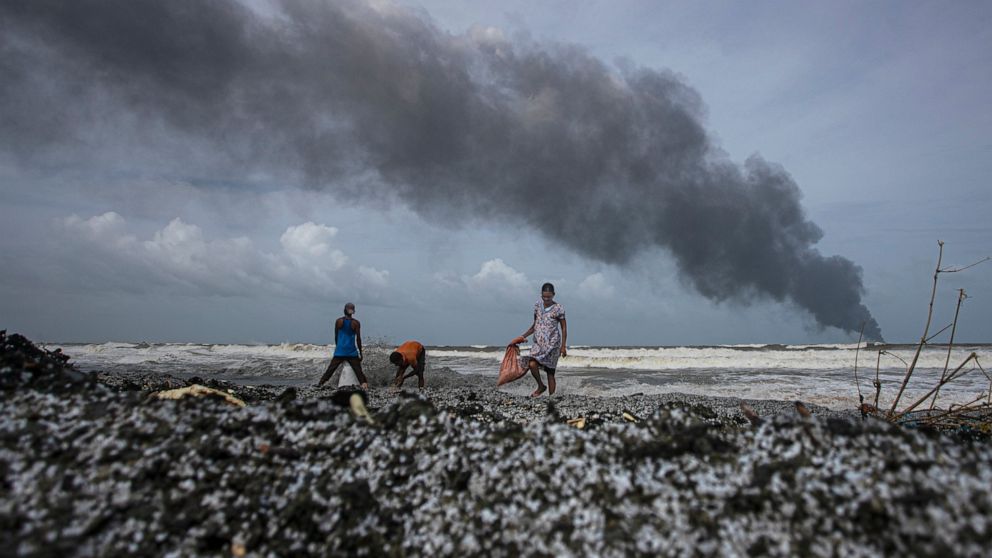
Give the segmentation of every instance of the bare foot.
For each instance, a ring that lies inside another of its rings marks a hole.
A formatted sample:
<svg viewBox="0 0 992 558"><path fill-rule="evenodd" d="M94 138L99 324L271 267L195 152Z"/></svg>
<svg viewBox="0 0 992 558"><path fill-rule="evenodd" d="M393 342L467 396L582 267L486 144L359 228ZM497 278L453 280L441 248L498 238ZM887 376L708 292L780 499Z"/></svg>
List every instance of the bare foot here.
<svg viewBox="0 0 992 558"><path fill-rule="evenodd" d="M539 385L537 389L530 395L531 398L535 398L540 396L546 390L546 386L543 385Z"/></svg>

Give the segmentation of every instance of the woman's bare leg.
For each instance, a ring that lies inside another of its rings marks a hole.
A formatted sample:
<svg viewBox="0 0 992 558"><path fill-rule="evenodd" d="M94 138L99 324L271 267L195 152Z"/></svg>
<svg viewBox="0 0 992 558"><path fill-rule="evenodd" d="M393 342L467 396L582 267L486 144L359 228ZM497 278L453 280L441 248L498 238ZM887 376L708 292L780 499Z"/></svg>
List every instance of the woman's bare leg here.
<svg viewBox="0 0 992 558"><path fill-rule="evenodd" d="M531 373L538 385L537 389L531 394L531 397L538 397L547 389L542 380L540 374L538 362L534 359L530 359L528 362L528 368L530 369Z"/></svg>
<svg viewBox="0 0 992 558"><path fill-rule="evenodd" d="M555 373L548 371L547 374L548 385L549 391L549 395L555 394L556 388L556 384Z"/></svg>

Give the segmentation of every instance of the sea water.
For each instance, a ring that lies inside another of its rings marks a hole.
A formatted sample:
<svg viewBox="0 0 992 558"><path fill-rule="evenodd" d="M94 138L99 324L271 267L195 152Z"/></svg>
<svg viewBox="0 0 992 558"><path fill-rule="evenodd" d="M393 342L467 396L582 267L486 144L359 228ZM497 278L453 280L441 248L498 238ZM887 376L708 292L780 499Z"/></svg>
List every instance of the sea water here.
<svg viewBox="0 0 992 558"><path fill-rule="evenodd" d="M897 391L917 347L909 345L862 345L751 345L644 347L569 347L568 356L559 360L557 378L561 392L597 396L616 396L673 392L758 399L800 400L839 409L856 407L859 403L858 385L866 402L874 402L876 373L882 385L880 407L887 407ZM157 372L184 377L198 376L254 384L298 385L313 384L321 377L333 352L333 346L305 344L251 345L151 343L106 343L98 344L46 344L46 348L62 347L81 370ZM432 370L447 368L476 382L480 389L493 388L505 347L486 346L428 346L428 386ZM931 389L942 375L946 361L951 371L974 351L984 369L992 374L992 344L954 346L948 359L947 346L929 346L922 352L900 407ZM967 366L970 373L941 388L941 405L968 402L982 395L988 399L991 379L979 367ZM502 389L523 394L533 388L533 380L526 378ZM855 382L855 358L859 382Z"/></svg>

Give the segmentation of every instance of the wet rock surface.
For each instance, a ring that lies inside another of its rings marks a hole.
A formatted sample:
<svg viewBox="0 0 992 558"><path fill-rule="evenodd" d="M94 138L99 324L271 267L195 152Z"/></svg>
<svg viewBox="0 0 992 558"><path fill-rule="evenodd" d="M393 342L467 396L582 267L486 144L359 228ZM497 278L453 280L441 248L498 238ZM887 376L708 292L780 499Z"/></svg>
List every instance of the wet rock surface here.
<svg viewBox="0 0 992 558"><path fill-rule="evenodd" d="M205 381L203 385L232 392L250 405L239 409L206 397L167 401L148 398L149 391L185 386L188 379L101 376L98 388L85 379L73 389L65 388L74 371L50 369L53 380L29 382L4 342L0 375L17 375L16 389L4 389L0 412L0 540L6 553L88 555L519 555L985 555L992 530L992 453L987 443L963 443L811 406L812 418L801 418L789 402L747 402L764 420L757 428L741 415L737 400L671 395L603 399L573 396L531 400L491 390L452 388L404 391L372 390L367 403L376 423L355 419L331 389L247 386ZM588 419L581 430L565 423L576 416Z"/></svg>

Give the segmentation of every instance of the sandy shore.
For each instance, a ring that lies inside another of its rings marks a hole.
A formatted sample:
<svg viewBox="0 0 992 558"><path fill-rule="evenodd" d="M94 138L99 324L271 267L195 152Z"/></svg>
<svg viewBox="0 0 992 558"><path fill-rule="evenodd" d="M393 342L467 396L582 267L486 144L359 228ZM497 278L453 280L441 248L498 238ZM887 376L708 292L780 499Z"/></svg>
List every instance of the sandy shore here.
<svg viewBox="0 0 992 558"><path fill-rule="evenodd" d="M4 338L1 368L0 524L3 548L16 554L111 555L328 555L781 555L985 555L992 526L992 452L987 441L965 441L903 429L882 422L812 407L813 417L799 417L791 402L750 402L763 420L755 427L741 415L738 400L679 395L596 398L566 395L535 401L489 389L449 386L401 392L373 389L368 404L375 424L359 419L333 401L334 390L215 384L250 403L242 409L209 397L167 402L148 398L149 390L186 385L184 380L135 374L89 378L62 367L57 357ZM565 421L585 417L587 428L577 429Z"/></svg>

